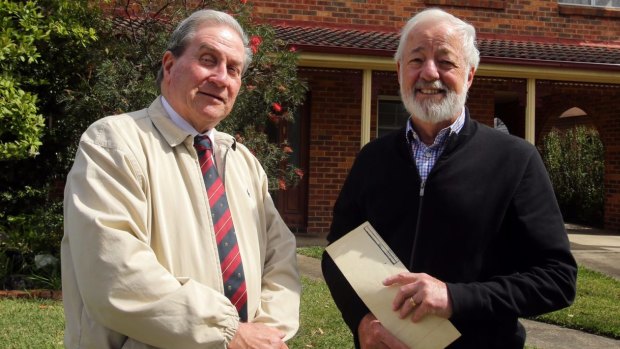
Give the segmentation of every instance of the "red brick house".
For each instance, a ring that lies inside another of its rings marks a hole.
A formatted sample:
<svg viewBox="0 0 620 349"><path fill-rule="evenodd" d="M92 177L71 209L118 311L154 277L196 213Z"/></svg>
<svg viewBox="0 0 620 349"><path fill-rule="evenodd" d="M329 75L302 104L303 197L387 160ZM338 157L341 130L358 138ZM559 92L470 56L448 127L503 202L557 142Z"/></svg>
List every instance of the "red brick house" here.
<svg viewBox="0 0 620 349"><path fill-rule="evenodd" d="M300 54L299 73L308 81L309 91L307 100L297 122L286 129L286 135L297 151L294 161L307 172L301 187L278 194L277 200L280 211L294 231L322 236L327 234L331 220L331 210L340 188L360 147L383 132L403 125L395 66L392 57L397 47L400 27L414 14L427 7L440 7L471 23L477 28L481 63L469 95L468 106L477 120L492 126L494 117L500 117L511 132L537 145L543 133L556 123L586 122L597 127L605 147L606 176L605 228L620 231L620 93L620 1L589 1L420 0L414 1L378 0L251 0L256 19L275 25L278 36L297 48ZM573 119L559 118L563 114L573 114ZM584 5L567 4L576 2L588 3Z"/></svg>

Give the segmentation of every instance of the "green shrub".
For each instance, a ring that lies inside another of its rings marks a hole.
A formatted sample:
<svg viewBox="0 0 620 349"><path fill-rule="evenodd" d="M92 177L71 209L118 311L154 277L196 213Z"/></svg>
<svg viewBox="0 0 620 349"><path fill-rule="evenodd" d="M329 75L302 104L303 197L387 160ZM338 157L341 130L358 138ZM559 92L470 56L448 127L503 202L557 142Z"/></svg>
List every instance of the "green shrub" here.
<svg viewBox="0 0 620 349"><path fill-rule="evenodd" d="M599 226L603 223L604 201L604 154L603 145L596 129L578 126L564 131L554 129L544 138L542 150L543 160L549 173L559 205L566 221Z"/></svg>
<svg viewBox="0 0 620 349"><path fill-rule="evenodd" d="M48 200L48 189L35 189L29 187L13 194L6 192L0 193L0 288L26 288L39 287L50 288L50 283L59 286L57 281L60 279L58 258L59 252L59 244L63 234L62 211L62 204L56 200Z"/></svg>
<svg viewBox="0 0 620 349"><path fill-rule="evenodd" d="M61 127L65 111L61 97L91 71L91 65L98 53L90 49L97 38L93 26L98 25L99 9L89 6L89 0L41 0L19 1L0 0L0 287L38 287L42 284L57 284L58 266L56 262L41 268L37 262L58 260L62 230L62 184L73 157L66 154L70 144L75 142L69 130L75 126Z"/></svg>
<svg viewBox="0 0 620 349"><path fill-rule="evenodd" d="M44 119L40 112L41 104L38 97L38 89L49 90L58 70L54 60L48 60L50 49L54 47L48 43L56 40L71 44L76 44L83 47L95 39L94 30L74 19L79 18L73 11L83 5L85 1L55 0L25 1L13 1L1 0L0 5L0 160L17 160L35 156L41 143L40 139L43 135ZM62 61L62 65L65 65L71 61Z"/></svg>
<svg viewBox="0 0 620 349"><path fill-rule="evenodd" d="M146 108L159 93L155 82L165 45L176 23L198 8L210 8L224 10L234 15L244 27L253 41L254 59L244 78L244 85L232 113L218 129L234 135L251 149L263 164L269 178L270 189L275 190L294 184L301 176L301 170L283 164L293 150L286 144L276 144L266 133L275 123L290 121L295 110L305 96L306 86L296 75L297 54L275 37L273 28L252 22L252 7L240 1L224 0L202 1L192 6L187 1L167 1L145 0L132 2L132 7L125 1L104 1L112 13L122 15L122 21L103 16L96 3L86 0L58 0L14 1L0 0L0 132L0 280L16 274L33 276L36 281L54 285L58 270L36 268L35 257L43 255L59 256L62 233L62 189L66 175L72 165L79 138L89 124L104 116ZM7 9L26 12L32 18L26 22L9 13ZM17 37L29 45L2 45L16 42ZM38 37L23 28L31 28Z"/></svg>

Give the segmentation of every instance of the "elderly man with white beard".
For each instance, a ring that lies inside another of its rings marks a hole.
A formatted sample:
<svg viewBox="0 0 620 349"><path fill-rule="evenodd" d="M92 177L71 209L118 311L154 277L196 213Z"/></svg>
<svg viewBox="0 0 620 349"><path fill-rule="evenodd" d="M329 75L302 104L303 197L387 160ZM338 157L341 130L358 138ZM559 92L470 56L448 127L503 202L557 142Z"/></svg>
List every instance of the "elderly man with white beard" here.
<svg viewBox="0 0 620 349"><path fill-rule="evenodd" d="M493 129L475 121L465 106L467 92L473 81L479 61L479 53L475 45L475 29L469 24L441 10L429 9L414 16L404 27L395 57L402 99L411 116L403 128L367 144L358 155L336 201L328 242L333 242L366 221L370 223L410 271L376 282L399 288L390 309L415 323L431 314L450 320L462 335L447 348L524 348L525 331L517 318L536 315L566 307L574 301L577 270L562 219L547 172L535 147L524 140ZM409 348L388 331L363 303L328 254L323 255L322 270L333 297L353 335L356 348Z"/></svg>

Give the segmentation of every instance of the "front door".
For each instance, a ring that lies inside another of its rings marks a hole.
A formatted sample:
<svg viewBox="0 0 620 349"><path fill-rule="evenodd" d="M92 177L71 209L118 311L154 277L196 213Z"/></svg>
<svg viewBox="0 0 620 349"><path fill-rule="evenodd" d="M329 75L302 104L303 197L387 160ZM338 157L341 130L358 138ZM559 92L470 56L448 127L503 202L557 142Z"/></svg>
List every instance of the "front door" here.
<svg viewBox="0 0 620 349"><path fill-rule="evenodd" d="M279 190L275 195L275 201L277 209L290 229L295 233L305 233L307 229L308 182L309 166L308 154L309 150L309 140L310 98L308 95L303 105L299 107L294 116L294 122L281 123L278 130L278 140L281 144L285 139L294 151L290 155L289 162L296 167L302 170L304 174L302 178L296 186L287 188L286 190Z"/></svg>

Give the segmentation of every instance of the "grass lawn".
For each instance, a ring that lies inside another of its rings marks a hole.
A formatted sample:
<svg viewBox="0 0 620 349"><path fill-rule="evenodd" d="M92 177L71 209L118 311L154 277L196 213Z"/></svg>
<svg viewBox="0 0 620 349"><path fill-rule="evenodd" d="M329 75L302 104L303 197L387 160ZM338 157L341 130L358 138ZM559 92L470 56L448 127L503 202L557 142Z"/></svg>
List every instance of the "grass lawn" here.
<svg viewBox="0 0 620 349"><path fill-rule="evenodd" d="M0 349L63 348L64 315L61 301L0 298ZM324 282L303 277L302 281L301 328L297 335L288 344L291 349L303 348L344 349L353 349L352 338L335 305Z"/></svg>
<svg viewBox="0 0 620 349"><path fill-rule="evenodd" d="M572 306L566 309L535 318L535 320L547 322L619 339L620 338L620 282L612 278L580 267L578 278L578 292L576 301ZM64 316L61 302L48 300L29 300L2 298L0 302L0 347L9 349L34 348L63 348L62 341L64 323ZM351 334L343 322L324 282L302 277L301 328L296 337L287 343L291 349L307 348L324 349L353 349ZM306 255L317 257L322 253L322 248L303 248L298 251Z"/></svg>
<svg viewBox="0 0 620 349"><path fill-rule="evenodd" d="M0 302L0 333L0 347L8 349L28 349L35 348L39 349L56 348L63 348L64 318L62 303L61 301L46 300L34 300L2 298Z"/></svg>
<svg viewBox="0 0 620 349"><path fill-rule="evenodd" d="M580 266L578 273L577 288L577 296L572 306L564 309L534 318L535 320L559 325L563 327L571 328L609 337L620 339L620 282L610 277Z"/></svg>
<svg viewBox="0 0 620 349"><path fill-rule="evenodd" d="M302 277L302 281L301 324L299 332L288 344L289 348L293 349L300 348L324 348L353 349L352 336L342 319L330 295L325 282Z"/></svg>

